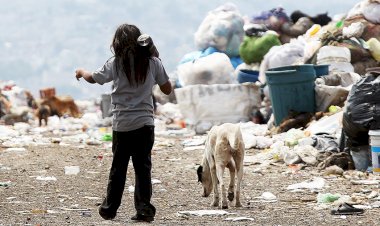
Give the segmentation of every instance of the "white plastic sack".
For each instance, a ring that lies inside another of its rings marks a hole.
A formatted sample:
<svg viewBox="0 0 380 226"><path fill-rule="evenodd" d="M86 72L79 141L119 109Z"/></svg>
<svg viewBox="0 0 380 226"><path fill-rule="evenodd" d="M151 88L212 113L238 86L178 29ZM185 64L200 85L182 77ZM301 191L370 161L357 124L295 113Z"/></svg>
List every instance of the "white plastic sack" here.
<svg viewBox="0 0 380 226"><path fill-rule="evenodd" d="M300 183L289 185L286 190L306 189L315 190L319 190L325 187L326 181L324 178L318 177L313 178L313 181L307 182L309 181L304 181Z"/></svg>
<svg viewBox="0 0 380 226"><path fill-rule="evenodd" d="M355 5L347 14L347 18L350 18L355 16L360 15L363 13L363 9L362 4L363 6L364 1L360 1L362 2L359 2L356 4Z"/></svg>
<svg viewBox="0 0 380 226"><path fill-rule="evenodd" d="M340 132L342 128L342 123L343 111L341 111L337 113L330 116L325 116L317 121L313 121L304 131L308 131L313 135L320 133L336 134Z"/></svg>
<svg viewBox="0 0 380 226"><path fill-rule="evenodd" d="M351 63L351 55L350 51L347 47L329 46L324 46L319 49L317 56L317 64L319 65L324 64L328 64L329 66L329 71L354 72L354 69Z"/></svg>
<svg viewBox="0 0 380 226"><path fill-rule="evenodd" d="M243 27L244 23L243 19L240 13L235 5L231 3L227 3L214 10L208 12L208 14L202 22L195 34L195 44L201 51L209 47L214 47L220 51L226 53L229 57L239 56L239 47L243 39L244 35L244 31Z"/></svg>
<svg viewBox="0 0 380 226"><path fill-rule="evenodd" d="M297 63L302 63L303 65L304 59L303 60L304 55L305 41L301 37L297 39L292 39L290 42L280 46L273 46L265 56L260 66L260 70L259 77L260 82L264 83L266 82L265 71L271 68L284 66L293 65Z"/></svg>
<svg viewBox="0 0 380 226"><path fill-rule="evenodd" d="M353 37L360 38L364 32L365 26L363 23L359 22L354 22L356 23L353 23L349 26L348 27L344 27L342 31L344 37L350 38Z"/></svg>
<svg viewBox="0 0 380 226"><path fill-rule="evenodd" d="M322 28L319 24L315 24L310 28L308 29L304 35L298 37L298 39L302 40L303 39L305 40L304 57L304 62L305 62L311 58L318 51L320 47L322 47L321 37L327 32L327 28L323 27Z"/></svg>
<svg viewBox="0 0 380 226"><path fill-rule="evenodd" d="M298 146L298 145L294 147L294 151L302 160L304 162L309 165L313 165L314 166L318 164L317 156L318 156L319 151L312 146L310 145Z"/></svg>
<svg viewBox="0 0 380 226"><path fill-rule="evenodd" d="M309 41L305 43L304 52L304 62L305 62L311 58L318 50L322 45L322 42L319 40L309 40Z"/></svg>
<svg viewBox="0 0 380 226"><path fill-rule="evenodd" d="M260 90L259 86L252 84L218 84L214 85L193 85L175 89L175 93L180 110L189 125L195 127L196 132L203 133L210 129L213 125L217 125L228 122L234 123L248 121L253 108L254 107L259 107L261 102Z"/></svg>
<svg viewBox="0 0 380 226"><path fill-rule="evenodd" d="M334 59L341 62L350 62L351 60L351 55L349 50L347 47L331 46L325 46L321 47L317 55L317 58L318 64L322 64L326 61L333 61Z"/></svg>
<svg viewBox="0 0 380 226"><path fill-rule="evenodd" d="M376 24L380 24L380 3L378 2L371 2L368 0L362 3L362 12L365 18L369 21Z"/></svg>
<svg viewBox="0 0 380 226"><path fill-rule="evenodd" d="M181 64L177 67L178 81L182 87L190 85L203 84L211 85L212 84L224 84L237 83L237 79L234 76L234 69L227 55L223 53L216 52L207 56L198 59L194 61L188 62Z"/></svg>

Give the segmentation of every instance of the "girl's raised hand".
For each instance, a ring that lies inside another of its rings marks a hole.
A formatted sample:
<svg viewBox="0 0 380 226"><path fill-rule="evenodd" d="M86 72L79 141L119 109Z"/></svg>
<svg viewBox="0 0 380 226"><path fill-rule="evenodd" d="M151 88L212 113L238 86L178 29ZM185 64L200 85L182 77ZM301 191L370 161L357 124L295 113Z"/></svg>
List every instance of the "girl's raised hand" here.
<svg viewBox="0 0 380 226"><path fill-rule="evenodd" d="M77 80L79 81L81 77L82 79L84 70L82 69L78 69L74 72L77 74L75 75Z"/></svg>

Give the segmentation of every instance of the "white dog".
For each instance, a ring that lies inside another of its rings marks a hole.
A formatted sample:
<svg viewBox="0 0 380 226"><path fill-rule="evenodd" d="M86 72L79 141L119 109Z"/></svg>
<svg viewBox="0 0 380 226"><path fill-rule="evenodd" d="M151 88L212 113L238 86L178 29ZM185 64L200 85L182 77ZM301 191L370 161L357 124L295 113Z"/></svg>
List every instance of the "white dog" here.
<svg viewBox="0 0 380 226"><path fill-rule="evenodd" d="M219 206L219 195L218 182L221 189L222 201L222 208L227 210L228 206L226 195L226 190L223 181L223 176L225 167L229 168L230 174L230 181L228 189L228 200L232 201L234 199L235 177L235 171L237 175L237 180L235 200L235 207L241 207L240 196L240 188L243 175L243 161L245 148L239 124L226 123L219 126L213 126L207 137L202 165L197 169L198 179L202 184L204 190L203 195L204 197L208 197L213 189L214 194L214 198L211 206L215 207Z"/></svg>

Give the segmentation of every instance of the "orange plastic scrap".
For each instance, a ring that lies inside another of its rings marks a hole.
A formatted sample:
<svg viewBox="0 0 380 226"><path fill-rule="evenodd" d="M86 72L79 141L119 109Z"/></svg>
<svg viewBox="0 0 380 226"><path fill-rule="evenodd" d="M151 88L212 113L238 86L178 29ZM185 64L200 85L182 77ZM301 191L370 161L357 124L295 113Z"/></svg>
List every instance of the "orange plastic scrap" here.
<svg viewBox="0 0 380 226"><path fill-rule="evenodd" d="M184 120L180 120L176 123L182 128L186 128L186 124Z"/></svg>
<svg viewBox="0 0 380 226"><path fill-rule="evenodd" d="M300 164L289 164L288 167L289 168L294 172L292 173L298 172L302 168Z"/></svg>

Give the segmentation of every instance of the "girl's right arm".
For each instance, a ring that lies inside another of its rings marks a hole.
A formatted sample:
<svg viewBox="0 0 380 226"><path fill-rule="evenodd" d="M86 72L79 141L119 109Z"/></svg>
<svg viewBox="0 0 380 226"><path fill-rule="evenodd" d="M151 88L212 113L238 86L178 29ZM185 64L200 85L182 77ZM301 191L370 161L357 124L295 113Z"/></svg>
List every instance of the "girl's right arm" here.
<svg viewBox="0 0 380 226"><path fill-rule="evenodd" d="M76 78L79 82L79 79L83 77L87 82L91 83L95 83L95 81L92 76L92 73L83 69L77 69L76 72Z"/></svg>

